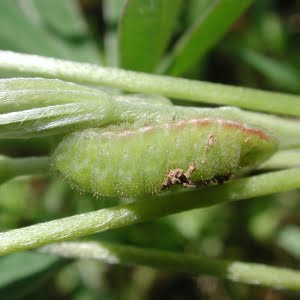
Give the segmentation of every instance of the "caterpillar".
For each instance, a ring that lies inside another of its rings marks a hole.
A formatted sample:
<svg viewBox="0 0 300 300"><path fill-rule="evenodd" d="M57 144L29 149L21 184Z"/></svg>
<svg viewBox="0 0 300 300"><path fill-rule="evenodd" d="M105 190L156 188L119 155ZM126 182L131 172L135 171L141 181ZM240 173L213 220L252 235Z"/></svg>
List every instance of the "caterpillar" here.
<svg viewBox="0 0 300 300"><path fill-rule="evenodd" d="M66 136L56 149L52 158L53 165L74 185L81 190L90 192L102 196L141 198L167 191L174 186L182 188L194 187L201 183L215 179L222 181L229 175L246 171L253 168L273 154L277 146L276 140L264 131L238 122L221 119L207 118L196 118L188 120L179 120L160 124L139 126L135 125L122 125L103 128L92 128L76 132Z"/></svg>

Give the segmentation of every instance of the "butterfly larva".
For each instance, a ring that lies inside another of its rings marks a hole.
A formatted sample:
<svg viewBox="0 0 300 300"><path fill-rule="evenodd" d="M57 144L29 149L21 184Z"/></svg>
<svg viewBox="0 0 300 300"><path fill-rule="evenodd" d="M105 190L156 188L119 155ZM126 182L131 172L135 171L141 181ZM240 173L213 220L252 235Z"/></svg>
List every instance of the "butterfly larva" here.
<svg viewBox="0 0 300 300"><path fill-rule="evenodd" d="M109 127L104 129L94 128L73 133L66 137L58 146L53 157L53 162L56 168L77 187L82 190L89 191L101 196L141 197L158 193L170 186L177 183L187 186L191 186L200 181L205 181L235 173L255 166L270 156L276 150L276 141L269 135L263 131L245 125L241 123L225 120L204 118L172 122L157 125L137 127L132 125L126 128L122 125Z"/></svg>

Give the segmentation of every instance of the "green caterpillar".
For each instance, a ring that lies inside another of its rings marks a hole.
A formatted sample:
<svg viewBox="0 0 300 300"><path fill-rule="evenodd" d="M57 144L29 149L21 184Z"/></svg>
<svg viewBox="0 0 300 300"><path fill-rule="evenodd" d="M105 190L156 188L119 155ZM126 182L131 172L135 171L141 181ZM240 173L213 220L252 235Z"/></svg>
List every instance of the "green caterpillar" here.
<svg viewBox="0 0 300 300"><path fill-rule="evenodd" d="M176 184L183 186L196 186L200 182L204 182L253 168L266 159L275 151L277 143L271 136L261 130L249 127L241 123L220 119L203 118L170 122L163 124L151 125L139 127L135 125L123 126L112 126L104 129L93 128L73 133L66 137L57 147L52 160L55 167L73 184L79 189L103 196L132 197L136 198L156 194Z"/></svg>

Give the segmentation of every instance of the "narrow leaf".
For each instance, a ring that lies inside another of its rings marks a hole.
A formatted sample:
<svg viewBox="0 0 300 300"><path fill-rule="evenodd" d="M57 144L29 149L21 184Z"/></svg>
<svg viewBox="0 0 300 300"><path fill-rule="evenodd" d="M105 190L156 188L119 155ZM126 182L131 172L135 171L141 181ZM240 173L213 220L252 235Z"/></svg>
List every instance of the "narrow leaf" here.
<svg viewBox="0 0 300 300"><path fill-rule="evenodd" d="M91 37L83 19L80 13L73 7L76 5L68 5L66 1L47 1L43 0L39 1L20 1L0 0L0 48L3 49L46 55L63 58L68 58L80 61L99 62L98 50L95 43ZM20 35L20 27L23 31ZM71 33L71 36L64 36ZM60 17L62 12L64 17Z"/></svg>
<svg viewBox="0 0 300 300"><path fill-rule="evenodd" d="M169 61L166 68L166 73L177 76L182 74L201 59L223 36L228 30L234 21L246 10L253 0L243 0L237 1L229 0L213 0L209 6L204 11L199 12L199 16L194 23L179 40L169 58Z"/></svg>
<svg viewBox="0 0 300 300"><path fill-rule="evenodd" d="M276 153L268 160L262 164L259 168L263 170L272 169L278 169L291 168L300 167L300 150L286 150L280 151Z"/></svg>
<svg viewBox="0 0 300 300"><path fill-rule="evenodd" d="M2 300L17 299L23 297L36 289L52 275L62 267L67 262L53 255L47 255L39 253L27 252L19 253L0 258L0 292Z"/></svg>
<svg viewBox="0 0 300 300"><path fill-rule="evenodd" d="M120 23L119 33L120 64L123 68L140 71L152 72L155 68L171 37L174 26L181 4L181 0L157 0L153 1L145 0L128 0Z"/></svg>
<svg viewBox="0 0 300 300"><path fill-rule="evenodd" d="M97 90L57 80L49 80L38 78L16 78L12 79L0 79L0 138L22 138L35 137L52 134L57 134L76 129L99 125L110 122L112 118L112 106L108 95Z"/></svg>
<svg viewBox="0 0 300 300"><path fill-rule="evenodd" d="M298 68L292 65L266 56L248 48L243 47L239 47L237 52L235 51L237 57L240 57L240 59L263 75L271 84L277 88L284 89L291 92L298 93L300 92L300 72Z"/></svg>
<svg viewBox="0 0 300 300"><path fill-rule="evenodd" d="M288 225L286 226L280 230L276 238L276 241L279 246L287 252L293 256L298 259L300 259L300 229L298 226L292 225Z"/></svg>
<svg viewBox="0 0 300 300"><path fill-rule="evenodd" d="M45 26L47 26L51 31L56 32L66 37L74 37L80 38L84 36L87 32L87 25L84 21L80 12L79 2L78 4L77 1L69 0L59 1L61 0L53 0L49 1L45 0L32 0L33 3L37 10L37 12L42 18Z"/></svg>

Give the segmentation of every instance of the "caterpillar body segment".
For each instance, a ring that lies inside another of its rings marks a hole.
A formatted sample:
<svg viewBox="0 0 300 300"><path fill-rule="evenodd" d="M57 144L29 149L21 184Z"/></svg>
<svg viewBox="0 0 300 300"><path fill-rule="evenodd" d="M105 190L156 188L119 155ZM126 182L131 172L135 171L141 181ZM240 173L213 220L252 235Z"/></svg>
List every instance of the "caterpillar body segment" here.
<svg viewBox="0 0 300 300"><path fill-rule="evenodd" d="M148 125L143 126L129 125L111 126L105 129L93 128L73 133L66 137L58 146L53 156L53 164L65 177L81 190L88 191L101 196L140 198L167 190L174 185L185 187L194 187L202 183L218 178L225 178L230 175L248 170L255 167L273 154L277 145L276 140L262 130L250 127L242 123L220 119L202 118L170 122L164 124Z"/></svg>

